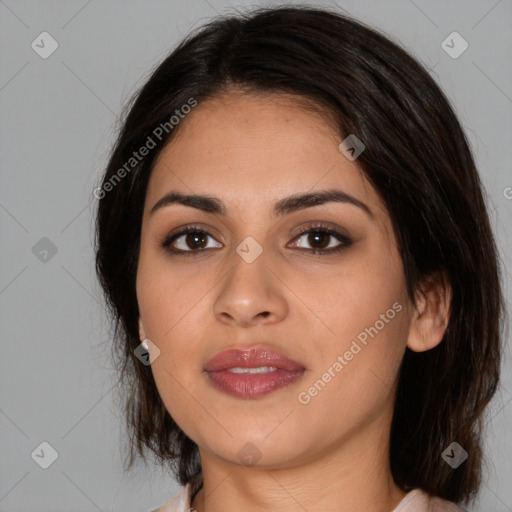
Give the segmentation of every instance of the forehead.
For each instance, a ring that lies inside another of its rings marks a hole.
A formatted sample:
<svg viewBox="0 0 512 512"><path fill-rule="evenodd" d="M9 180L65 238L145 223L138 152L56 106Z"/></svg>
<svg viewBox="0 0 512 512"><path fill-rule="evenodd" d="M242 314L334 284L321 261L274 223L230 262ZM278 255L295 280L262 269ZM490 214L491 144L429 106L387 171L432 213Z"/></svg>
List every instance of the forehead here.
<svg viewBox="0 0 512 512"><path fill-rule="evenodd" d="M310 192L318 189L339 188L365 202L371 202L375 209L384 209L380 200L355 161L347 160L339 150L341 140L331 116L305 100L283 95L267 95L230 92L198 104L180 123L179 129L171 141L161 152L154 165L147 191L147 209L171 189L186 193L208 194L226 198L236 208L270 207L282 197L299 192Z"/></svg>

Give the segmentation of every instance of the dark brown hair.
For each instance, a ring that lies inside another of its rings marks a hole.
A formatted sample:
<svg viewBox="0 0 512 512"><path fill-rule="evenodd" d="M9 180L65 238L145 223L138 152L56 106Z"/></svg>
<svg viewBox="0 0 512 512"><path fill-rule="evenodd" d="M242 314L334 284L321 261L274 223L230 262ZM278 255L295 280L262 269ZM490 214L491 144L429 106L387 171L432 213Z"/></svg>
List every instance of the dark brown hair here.
<svg viewBox="0 0 512 512"><path fill-rule="evenodd" d="M451 317L443 341L435 348L418 354L407 349L402 364L391 431L390 458L394 480L404 490L418 487L432 494L458 503L475 498L481 479L483 411L498 387L503 306L499 261L480 182L467 139L447 98L422 66L401 47L373 29L349 17L322 9L284 6L218 18L187 37L154 71L130 105L101 184L96 222L96 269L113 319L115 355L124 392L130 447L129 469L137 456L152 452L162 464L170 466L181 485L191 482L196 493L203 482L197 445L178 427L163 405L150 370L133 355L140 342L135 284L145 194L152 166L162 147L171 140L186 118L157 140L154 131L192 99L198 103L236 87L257 94L283 93L306 99L326 110L336 119L341 139L353 133L367 146L356 161L388 209L398 242L410 298L413 302L422 278L434 272L443 272L452 287ZM441 457L441 453L454 440L470 454L464 463L454 470ZM144 145L150 136L156 144L146 157L127 165L134 152Z"/></svg>

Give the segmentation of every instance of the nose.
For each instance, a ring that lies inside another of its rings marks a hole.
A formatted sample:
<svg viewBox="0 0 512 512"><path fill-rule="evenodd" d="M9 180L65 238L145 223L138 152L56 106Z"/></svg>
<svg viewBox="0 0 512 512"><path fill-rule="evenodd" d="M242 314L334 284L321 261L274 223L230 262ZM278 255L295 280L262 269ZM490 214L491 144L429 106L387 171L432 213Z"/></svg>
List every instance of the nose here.
<svg viewBox="0 0 512 512"><path fill-rule="evenodd" d="M289 307L285 294L286 287L279 278L275 269L268 266L265 258L261 254L254 262L248 263L235 253L233 259L233 266L221 282L213 306L213 312L218 321L226 325L245 327L262 324L272 324L282 321L288 313Z"/></svg>

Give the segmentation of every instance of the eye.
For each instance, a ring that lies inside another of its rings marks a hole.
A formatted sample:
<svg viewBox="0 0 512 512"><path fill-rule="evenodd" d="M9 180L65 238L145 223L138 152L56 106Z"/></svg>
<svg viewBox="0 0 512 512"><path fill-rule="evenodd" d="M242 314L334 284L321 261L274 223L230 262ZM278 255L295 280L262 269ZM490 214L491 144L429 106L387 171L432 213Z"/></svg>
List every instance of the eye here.
<svg viewBox="0 0 512 512"><path fill-rule="evenodd" d="M208 238L213 238L209 233L200 228L190 226L178 232L170 235L161 243L163 248L174 254L193 255L206 249L222 247L222 244L212 246L208 244Z"/></svg>
<svg viewBox="0 0 512 512"><path fill-rule="evenodd" d="M300 235L294 239L299 241L303 240L303 243L299 243L295 242L295 247L299 247L314 253L315 254L328 254L338 252L351 245L352 245L352 241L348 237L337 231L320 225L315 226L309 226L302 229ZM314 248L309 249L302 244L306 243Z"/></svg>

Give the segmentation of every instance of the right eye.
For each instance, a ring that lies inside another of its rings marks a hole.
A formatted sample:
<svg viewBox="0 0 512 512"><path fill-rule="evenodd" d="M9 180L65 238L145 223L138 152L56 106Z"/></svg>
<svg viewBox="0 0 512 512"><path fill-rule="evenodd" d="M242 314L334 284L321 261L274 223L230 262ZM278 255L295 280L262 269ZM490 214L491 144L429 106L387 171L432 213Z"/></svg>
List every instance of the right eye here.
<svg viewBox="0 0 512 512"><path fill-rule="evenodd" d="M167 236L161 244L161 246L172 254L181 255L194 255L206 249L222 247L222 245L214 246L208 245L208 237L214 238L211 234L204 230L193 226L189 226L176 233Z"/></svg>

